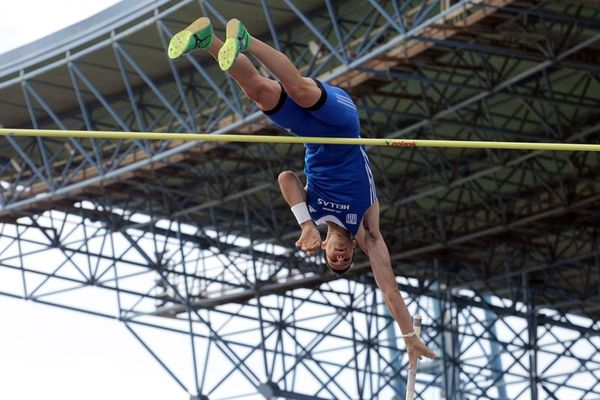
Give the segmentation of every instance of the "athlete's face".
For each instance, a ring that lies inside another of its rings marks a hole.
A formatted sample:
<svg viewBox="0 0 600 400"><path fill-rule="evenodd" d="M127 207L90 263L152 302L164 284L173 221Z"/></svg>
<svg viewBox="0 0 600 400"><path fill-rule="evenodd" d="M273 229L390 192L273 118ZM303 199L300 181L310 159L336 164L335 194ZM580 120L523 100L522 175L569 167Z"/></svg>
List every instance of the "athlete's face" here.
<svg viewBox="0 0 600 400"><path fill-rule="evenodd" d="M338 235L333 235L321 243L322 250L325 250L325 257L327 258L327 262L330 267L335 270L344 270L351 264L353 257L354 251L357 245L356 241L346 236Z"/></svg>

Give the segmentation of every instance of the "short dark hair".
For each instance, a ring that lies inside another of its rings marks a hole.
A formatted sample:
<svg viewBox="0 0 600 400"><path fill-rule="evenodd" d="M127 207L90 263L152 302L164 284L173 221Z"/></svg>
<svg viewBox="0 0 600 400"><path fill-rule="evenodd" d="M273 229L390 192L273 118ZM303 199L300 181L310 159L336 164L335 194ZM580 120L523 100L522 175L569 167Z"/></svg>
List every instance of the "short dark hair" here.
<svg viewBox="0 0 600 400"><path fill-rule="evenodd" d="M357 249L353 249L352 256L347 267L341 270L332 268L327 257L326 251L327 250L323 249L323 255L324 261L328 268L337 275L340 276L344 275L350 268L352 265L354 260L355 254L355 250Z"/></svg>

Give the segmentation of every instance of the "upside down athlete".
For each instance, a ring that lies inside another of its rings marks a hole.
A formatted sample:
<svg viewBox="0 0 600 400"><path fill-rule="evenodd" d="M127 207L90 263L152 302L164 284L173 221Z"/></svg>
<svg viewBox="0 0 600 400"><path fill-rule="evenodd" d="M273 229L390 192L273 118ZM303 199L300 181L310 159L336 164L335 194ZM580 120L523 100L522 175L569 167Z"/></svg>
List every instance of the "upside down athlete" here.
<svg viewBox="0 0 600 400"><path fill-rule="evenodd" d="M306 187L292 170L282 172L278 179L281 192L302 229L301 235L295 245L309 255L315 255L320 246L323 251L326 264L335 274L343 274L351 267L356 245L368 256L376 283L383 293L386 304L399 326L405 340L411 366L423 356L432 358L436 356L414 333L410 315L396 284L388 249L379 230L379 205L368 158L362 146L352 145L328 145L306 144L305 165ZM250 35L240 20L233 19L227 23L225 43L215 36L209 19L203 16L174 36L169 43L168 55L172 60L196 49L206 50L218 61L221 69L228 72L247 95L267 117L296 136L360 137L360 125L356 106L345 91L314 79L303 77L290 60L282 53ZM267 67L279 81L263 77L243 52L249 52ZM327 224L327 235L323 242L315 224Z"/></svg>

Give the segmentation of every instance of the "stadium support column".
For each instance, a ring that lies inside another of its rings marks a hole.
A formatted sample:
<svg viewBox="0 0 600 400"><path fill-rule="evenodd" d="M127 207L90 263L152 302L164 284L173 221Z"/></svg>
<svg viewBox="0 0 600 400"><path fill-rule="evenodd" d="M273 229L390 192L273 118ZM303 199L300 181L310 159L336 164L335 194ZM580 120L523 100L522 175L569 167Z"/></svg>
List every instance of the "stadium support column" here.
<svg viewBox="0 0 600 400"><path fill-rule="evenodd" d="M500 357L502 353L502 346L495 340L490 340L490 351L489 360L490 368L494 371L494 375L493 379L496 381L495 385L497 389L499 399L507 399L506 383L504 377L501 358ZM489 309L485 309L485 314L486 324L489 328L489 332L492 338L497 338L497 332L495 320L497 318L495 313ZM483 296L485 302L491 305L492 298L488 294Z"/></svg>
<svg viewBox="0 0 600 400"><path fill-rule="evenodd" d="M535 308L535 304L532 287L527 273L523 273L522 277L523 289L523 295L527 309L528 339L529 367L530 395L531 400L538 400L538 389L537 385L538 381L537 355L537 317Z"/></svg>
<svg viewBox="0 0 600 400"><path fill-rule="evenodd" d="M436 258L434 261L434 270L436 274L436 281L432 283L430 287L433 291L437 291L437 294L433 300L433 317L440 325L439 334L436 339L436 343L441 352L440 356L442 364L442 374L443 378L442 391L443 398L447 400L462 400L461 394L459 358L460 348L458 326L458 310L456 305L452 300L452 294L451 289L443 281L439 262Z"/></svg>

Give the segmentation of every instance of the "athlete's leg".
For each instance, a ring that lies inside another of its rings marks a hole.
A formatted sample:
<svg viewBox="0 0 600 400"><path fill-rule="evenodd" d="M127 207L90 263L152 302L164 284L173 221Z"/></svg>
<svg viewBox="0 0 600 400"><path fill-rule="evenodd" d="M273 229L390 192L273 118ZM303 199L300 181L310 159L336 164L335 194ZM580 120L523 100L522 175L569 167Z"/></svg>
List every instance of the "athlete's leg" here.
<svg viewBox="0 0 600 400"><path fill-rule="evenodd" d="M313 79L304 77L300 73L294 64L282 53L256 38L252 38L251 44L249 49L251 53L267 67L281 83L288 94L299 106L307 108L312 106L318 102L322 94L321 90Z"/></svg>
<svg viewBox="0 0 600 400"><path fill-rule="evenodd" d="M263 77L249 59L245 55L240 54L237 61L233 67L227 71L243 90L247 97L254 101L261 110L272 110L277 104L281 95L281 87L277 81ZM218 61L218 51L223 45L223 41L215 36L212 43L206 50Z"/></svg>
<svg viewBox="0 0 600 400"><path fill-rule="evenodd" d="M281 88L278 82L261 76L258 71L247 57L240 53L237 63L228 71L249 98L256 102L260 109L265 110L270 110L277 105L281 94ZM176 59L188 53L198 49L206 50L217 60L219 49L223 46L223 42L219 38L214 35L210 19L202 16L184 29L173 36L169 44L168 54L171 59Z"/></svg>
<svg viewBox="0 0 600 400"><path fill-rule="evenodd" d="M242 51L248 51L252 54L270 70L281 83L285 90L292 100L302 107L309 108L318 102L322 95L322 91L313 79L302 77L299 71L293 63L282 53L256 38L249 35L246 29L238 19L233 19L228 22L226 33L227 39L219 57L220 64L223 69L234 68L241 57L243 56Z"/></svg>

